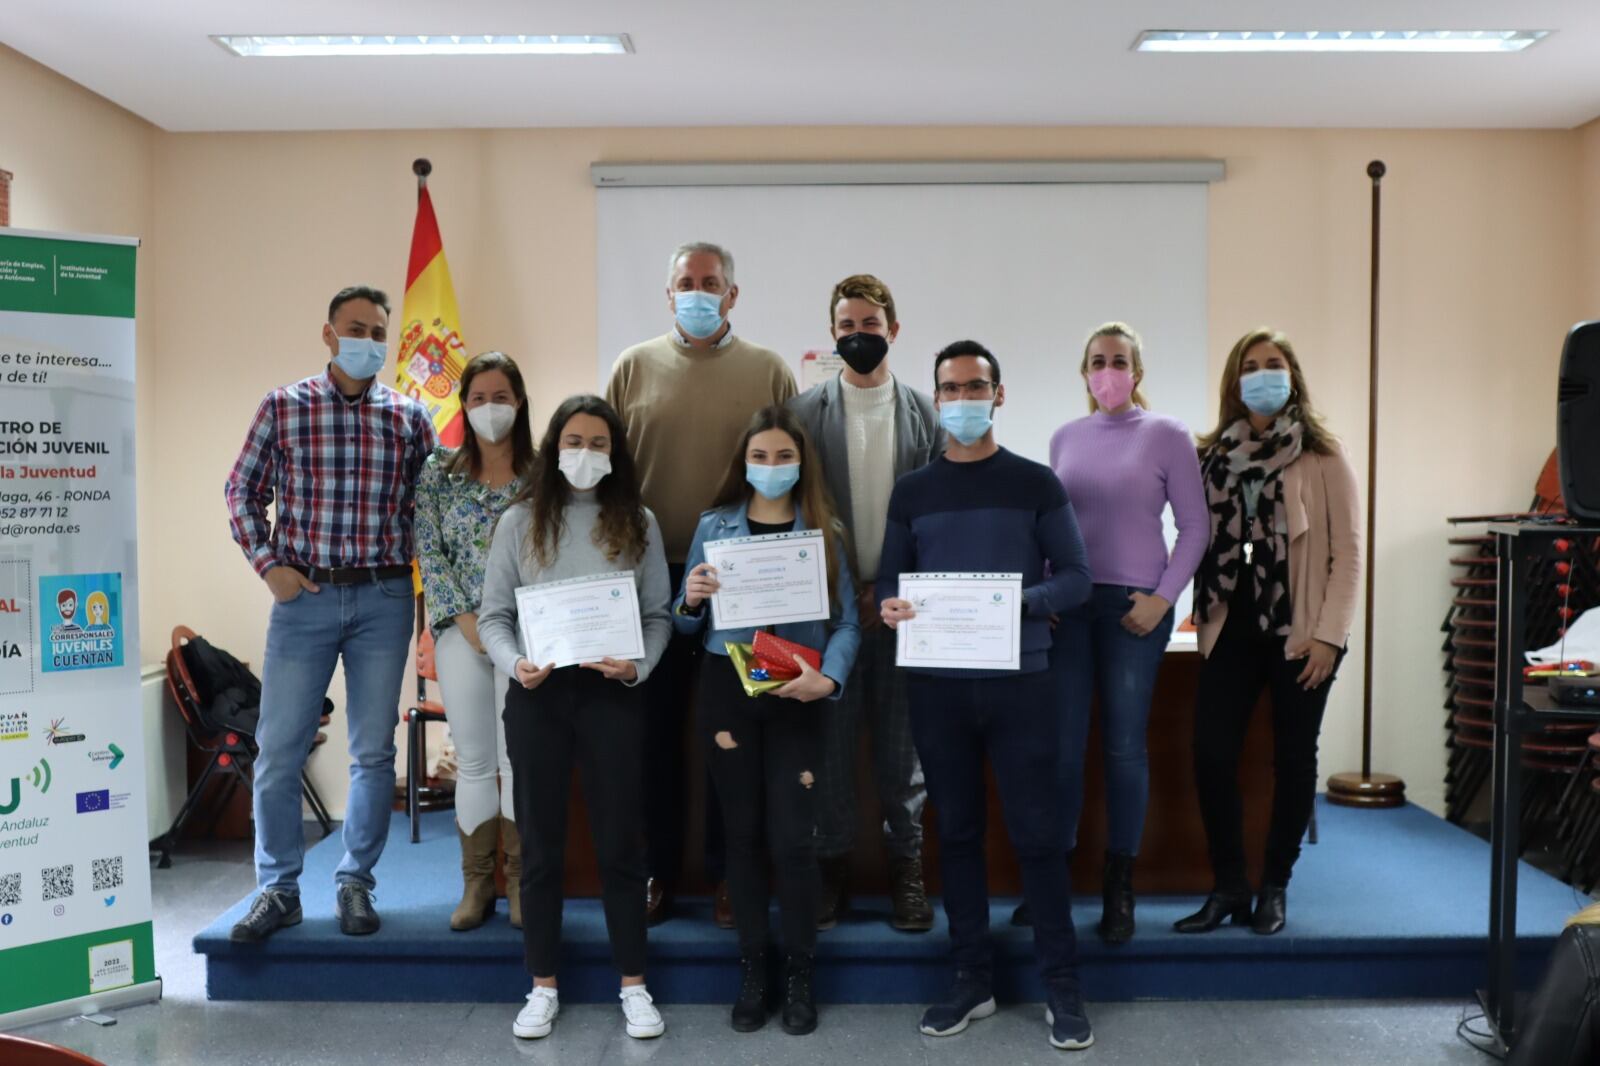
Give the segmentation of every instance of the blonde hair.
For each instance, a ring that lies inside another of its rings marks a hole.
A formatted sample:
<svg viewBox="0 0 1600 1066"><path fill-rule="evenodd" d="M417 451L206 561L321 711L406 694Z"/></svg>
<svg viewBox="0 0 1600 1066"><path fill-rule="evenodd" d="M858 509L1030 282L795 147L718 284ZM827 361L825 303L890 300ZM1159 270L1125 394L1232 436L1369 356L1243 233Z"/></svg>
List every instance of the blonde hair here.
<svg viewBox="0 0 1600 1066"><path fill-rule="evenodd" d="M1304 450L1325 455L1334 454L1336 437L1325 426L1312 405L1300 363L1287 336L1279 330L1263 326L1249 331L1236 342L1227 358L1220 381L1218 422L1211 431L1196 438L1199 449L1202 453L1211 448L1228 428L1251 413L1243 401L1239 388L1240 368L1244 355L1258 343L1270 343L1282 353L1289 369L1291 388L1288 404L1298 406L1303 427L1302 444Z"/></svg>
<svg viewBox="0 0 1600 1066"><path fill-rule="evenodd" d="M1150 405L1140 389L1144 372L1142 357L1142 342L1137 332L1128 324L1118 321L1111 321L1101 325L1091 332L1086 339L1079 373L1085 378L1085 388L1088 393L1088 406L1091 414L1101 409L1092 392L1088 392L1087 379L1090 350L1095 340L1102 337L1119 337L1126 341L1131 350L1132 376L1137 379L1131 395L1132 404L1148 410Z"/></svg>
<svg viewBox="0 0 1600 1066"><path fill-rule="evenodd" d="M1569 927L1579 925L1593 925L1600 924L1600 901L1591 904L1571 916L1565 924Z"/></svg>

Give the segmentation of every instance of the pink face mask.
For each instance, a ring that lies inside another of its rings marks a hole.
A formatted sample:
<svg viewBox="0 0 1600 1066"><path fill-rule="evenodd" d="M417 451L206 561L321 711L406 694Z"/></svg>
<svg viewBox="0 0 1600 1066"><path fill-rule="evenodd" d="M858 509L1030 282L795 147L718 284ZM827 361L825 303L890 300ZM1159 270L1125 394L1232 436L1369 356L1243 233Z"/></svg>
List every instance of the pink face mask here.
<svg viewBox="0 0 1600 1066"><path fill-rule="evenodd" d="M1127 403L1134 389L1134 384L1131 372L1125 369L1108 368L1089 371L1087 378L1089 391L1103 410L1110 411L1115 410Z"/></svg>

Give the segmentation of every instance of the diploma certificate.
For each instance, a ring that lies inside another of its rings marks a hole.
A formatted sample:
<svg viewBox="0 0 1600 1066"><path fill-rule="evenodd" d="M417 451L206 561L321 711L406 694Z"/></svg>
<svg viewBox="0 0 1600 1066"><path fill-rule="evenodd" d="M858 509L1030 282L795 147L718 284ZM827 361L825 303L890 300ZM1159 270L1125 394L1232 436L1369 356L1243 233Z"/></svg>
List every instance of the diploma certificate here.
<svg viewBox="0 0 1600 1066"><path fill-rule="evenodd" d="M715 568L720 590L710 598L714 629L742 629L829 618L830 612L823 533L814 530L709 541L704 544L706 562Z"/></svg>
<svg viewBox="0 0 1600 1066"><path fill-rule="evenodd" d="M900 575L898 597L912 603L917 616L897 626L897 666L948 669L1019 670L1022 591L1020 574L926 573Z"/></svg>
<svg viewBox="0 0 1600 1066"><path fill-rule="evenodd" d="M642 660L645 655L639 606L633 571L623 571L517 588L515 592L524 657L539 670L552 663L558 668L610 658L621 660Z"/></svg>

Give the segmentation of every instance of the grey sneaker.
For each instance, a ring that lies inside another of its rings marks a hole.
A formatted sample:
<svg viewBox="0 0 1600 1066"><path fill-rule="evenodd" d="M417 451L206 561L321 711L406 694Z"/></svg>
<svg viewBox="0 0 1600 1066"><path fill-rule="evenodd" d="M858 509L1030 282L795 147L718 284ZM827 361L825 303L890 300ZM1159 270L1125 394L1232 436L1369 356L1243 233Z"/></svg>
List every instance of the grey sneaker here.
<svg viewBox="0 0 1600 1066"><path fill-rule="evenodd" d="M374 908L371 891L364 886L353 882L346 882L339 885L336 897L336 915L341 933L354 936L375 933L380 927L380 919Z"/></svg>
<svg viewBox="0 0 1600 1066"><path fill-rule="evenodd" d="M300 924L303 916L298 896L271 889L265 889L255 898L246 916L234 925L230 933L230 941L250 944L263 941L279 929Z"/></svg>

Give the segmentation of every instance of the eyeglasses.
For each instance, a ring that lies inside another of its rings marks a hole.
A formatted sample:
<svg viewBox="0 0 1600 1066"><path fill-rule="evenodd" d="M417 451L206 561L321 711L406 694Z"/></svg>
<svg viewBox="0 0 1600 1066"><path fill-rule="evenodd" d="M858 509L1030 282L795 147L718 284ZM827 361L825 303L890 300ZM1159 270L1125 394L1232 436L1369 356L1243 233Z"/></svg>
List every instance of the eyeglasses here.
<svg viewBox="0 0 1600 1066"><path fill-rule="evenodd" d="M940 399L953 401L961 398L978 399L989 398L993 393L994 383L987 379L975 379L964 383L950 382L939 383L937 390Z"/></svg>

